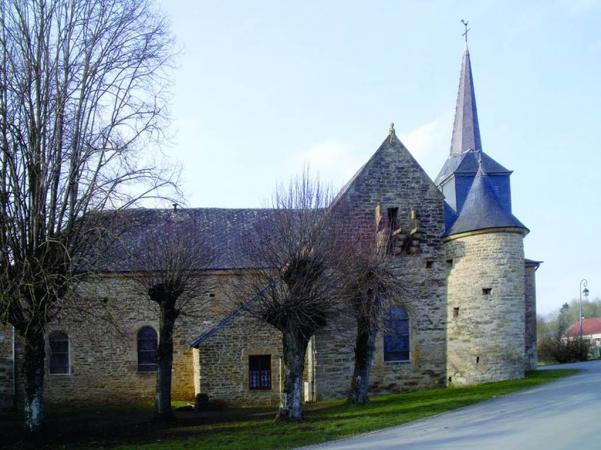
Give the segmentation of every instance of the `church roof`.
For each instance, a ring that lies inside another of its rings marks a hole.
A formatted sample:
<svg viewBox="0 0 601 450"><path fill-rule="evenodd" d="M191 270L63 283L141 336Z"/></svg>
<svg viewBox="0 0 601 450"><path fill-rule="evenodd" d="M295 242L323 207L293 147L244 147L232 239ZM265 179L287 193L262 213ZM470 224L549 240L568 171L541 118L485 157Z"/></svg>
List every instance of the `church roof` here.
<svg viewBox="0 0 601 450"><path fill-rule="evenodd" d="M503 208L486 173L481 165L478 171L462 208L456 220L449 231L446 233L448 236L465 232L494 228L518 228L526 230L528 229L514 216L510 212Z"/></svg>
<svg viewBox="0 0 601 450"><path fill-rule="evenodd" d="M510 174L513 172L503 166L483 151L468 151L461 154L451 154L447 160L436 178L435 182L438 186L453 174L466 175L473 175L477 173L479 165L479 158L481 158L483 168L487 173L492 175L503 174Z"/></svg>
<svg viewBox="0 0 601 450"><path fill-rule="evenodd" d="M466 46L463 58L459 84L457 101L450 153L453 154L460 154L470 150L482 150L475 94L471 66L469 50Z"/></svg>
<svg viewBox="0 0 601 450"><path fill-rule="evenodd" d="M75 259L74 264L78 270L92 270L102 272L133 272L141 270L136 261L136 250L143 246L151 236L152 230L163 225L168 214L174 216L179 220L189 221L191 227L206 236L206 244L211 250L213 257L210 267L197 269L224 270L251 268L256 267L244 250L246 242L251 239L259 221L271 214L275 214L277 210L269 209L230 209L220 208L166 209L146 209L141 208L119 211L111 211L100 213L92 223L96 224L101 221L100 227L103 231L96 237L95 248L86 256Z"/></svg>

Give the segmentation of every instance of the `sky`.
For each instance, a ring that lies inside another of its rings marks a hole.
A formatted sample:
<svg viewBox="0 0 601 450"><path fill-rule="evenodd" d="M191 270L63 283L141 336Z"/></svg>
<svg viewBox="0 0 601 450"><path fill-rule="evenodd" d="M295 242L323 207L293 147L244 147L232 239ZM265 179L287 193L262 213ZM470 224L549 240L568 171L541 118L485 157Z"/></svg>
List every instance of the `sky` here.
<svg viewBox="0 0 601 450"><path fill-rule="evenodd" d="M487 1L384 0L364 1L250 1L156 0L160 9L168 16L178 51L174 66L167 155L182 166L181 183L189 207L265 207L276 186L301 172L305 163L336 191L377 150L393 121L399 138L433 179L448 156L463 45L461 18L470 21L469 44L478 108L483 150L512 171L513 213L532 231L525 239L526 257L544 261L537 274L538 312L548 314L579 295L579 280L587 278L592 298L601 297L601 202L599 189L601 160L601 0Z"/></svg>

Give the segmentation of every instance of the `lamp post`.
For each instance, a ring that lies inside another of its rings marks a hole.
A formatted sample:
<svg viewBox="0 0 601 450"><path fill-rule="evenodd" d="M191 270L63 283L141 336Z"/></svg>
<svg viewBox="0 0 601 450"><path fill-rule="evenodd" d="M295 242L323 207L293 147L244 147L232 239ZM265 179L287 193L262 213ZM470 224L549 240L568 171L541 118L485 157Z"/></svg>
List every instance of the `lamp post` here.
<svg viewBox="0 0 601 450"><path fill-rule="evenodd" d="M583 294L586 301L587 297L588 299L589 291L587 287L588 283L589 282L585 279L580 280L579 297L579 333L580 339L582 342L583 334L583 320L582 299Z"/></svg>

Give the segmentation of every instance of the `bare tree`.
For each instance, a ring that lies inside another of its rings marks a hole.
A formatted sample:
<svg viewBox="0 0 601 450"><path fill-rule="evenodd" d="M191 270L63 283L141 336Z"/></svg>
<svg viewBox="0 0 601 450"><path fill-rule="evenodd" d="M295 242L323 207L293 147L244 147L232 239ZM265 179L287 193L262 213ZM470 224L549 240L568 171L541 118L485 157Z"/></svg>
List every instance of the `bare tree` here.
<svg viewBox="0 0 601 450"><path fill-rule="evenodd" d="M149 0L15 0L0 2L0 249L0 317L14 326L24 343L25 425L31 431L39 429L43 419L44 337L46 326L59 312L64 301L73 290L74 275L71 259L83 241L77 237L88 213L110 207L122 207L150 194L166 184L160 172L151 164L144 165L138 152L159 136L164 116L165 65L168 61L171 41L164 19L155 13Z"/></svg>
<svg viewBox="0 0 601 450"><path fill-rule="evenodd" d="M326 207L330 205L330 197L325 189L305 171L303 176L291 182L287 189L278 188L273 203L273 210L267 212L257 223L245 251L257 268L241 278L243 295L254 299L243 306L253 316L273 326L282 332L283 360L285 368L284 387L277 418L286 421L297 421L303 418L302 401L303 373L308 342L315 332L324 326L336 306L331 296L334 284L330 258L333 241Z"/></svg>
<svg viewBox="0 0 601 450"><path fill-rule="evenodd" d="M391 265L390 248L390 233L381 227L381 216L377 207L373 232L362 232L361 225L354 226L352 219L345 220L339 225L341 230L337 235L336 253L338 262L337 267L340 276L336 295L340 302L346 306L345 315L350 315L356 324L355 352L355 362L348 399L351 404L363 405L368 402L370 369L374 358L376 335L386 330L385 316L391 307L398 304L405 290L401 281Z"/></svg>
<svg viewBox="0 0 601 450"><path fill-rule="evenodd" d="M177 318L181 315L192 315L201 313L206 302L204 294L211 288L204 273L212 264L214 252L210 245L206 231L189 210L159 211L160 219L150 221L151 229L144 231L144 243L132 251L132 271L134 280L143 290L149 300L156 303L159 308L159 339L157 353L157 374L155 408L156 417L160 420L167 420L173 418L171 403L172 369L173 361L173 337Z"/></svg>

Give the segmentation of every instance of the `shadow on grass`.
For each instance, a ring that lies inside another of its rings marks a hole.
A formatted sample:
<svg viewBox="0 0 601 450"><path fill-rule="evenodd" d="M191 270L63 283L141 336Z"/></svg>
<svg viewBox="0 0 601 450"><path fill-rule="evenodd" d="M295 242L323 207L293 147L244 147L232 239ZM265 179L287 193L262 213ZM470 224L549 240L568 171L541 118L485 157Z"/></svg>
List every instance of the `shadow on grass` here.
<svg viewBox="0 0 601 450"><path fill-rule="evenodd" d="M50 416L45 431L32 439L15 428L15 422L10 426L0 420L1 446L28 448L81 448L98 447L149 448L166 449L175 447L244 449L249 448L285 448L316 443L404 423L465 406L576 373L573 369L530 373L525 379L458 388L443 388L374 397L368 405L362 407L349 405L342 401L326 401L306 406L306 422L281 424L274 424L275 408L240 408L201 412L176 412L177 421L163 425L152 421L152 405L136 406L129 410L125 407L102 410L91 408L68 412L59 410Z"/></svg>

